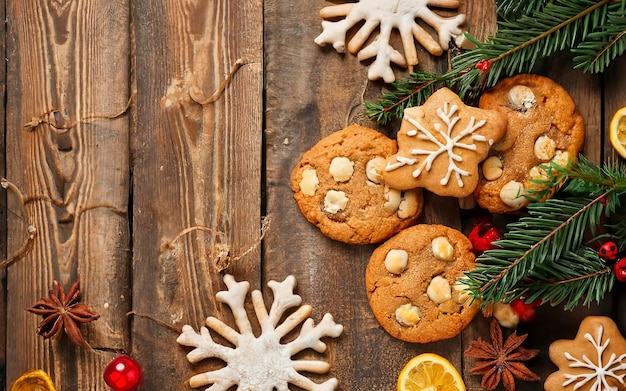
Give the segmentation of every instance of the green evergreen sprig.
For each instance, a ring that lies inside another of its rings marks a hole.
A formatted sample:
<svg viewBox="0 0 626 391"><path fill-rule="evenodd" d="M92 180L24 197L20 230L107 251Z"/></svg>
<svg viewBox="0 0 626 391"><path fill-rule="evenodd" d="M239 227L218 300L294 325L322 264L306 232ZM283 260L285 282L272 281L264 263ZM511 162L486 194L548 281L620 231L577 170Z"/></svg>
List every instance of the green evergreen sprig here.
<svg viewBox="0 0 626 391"><path fill-rule="evenodd" d="M626 1L604 0L580 0L532 1L528 8L525 2L517 2L525 6L514 6L512 0L501 0L497 3L499 16L497 32L483 43L465 34L477 47L452 58L450 70L442 75L423 71L414 72L404 80L398 80L390 85L389 89L381 93L381 99L376 102L366 102L367 113L382 125L402 117L405 108L421 104L437 89L444 86L451 88L468 104L475 104L477 99L484 90L496 84L501 78L522 73L530 73L539 59L548 57L559 51L569 48L575 53L574 66L586 72L601 72L626 49ZM487 71L484 67L475 68L482 63L487 63Z"/></svg>
<svg viewBox="0 0 626 391"><path fill-rule="evenodd" d="M496 249L486 251L477 258L477 267L466 274L462 281L468 288L473 297L482 300L483 307L490 303L507 302L520 298L530 302L541 300L555 306L561 304L569 310L580 304L587 305L594 301L598 302L613 288L614 276L611 269L588 244L601 238L614 240L622 245L626 240L626 225L619 221L613 225L605 225L605 221L623 213L622 202L626 192L626 167L620 163L608 164L599 167L580 155L578 163L569 169L554 165L544 167L549 174L542 184L552 186L564 185L554 197L542 202L531 202L528 206L528 214L518 220L507 225L504 239L495 242ZM599 232L600 227L609 228L607 232Z"/></svg>

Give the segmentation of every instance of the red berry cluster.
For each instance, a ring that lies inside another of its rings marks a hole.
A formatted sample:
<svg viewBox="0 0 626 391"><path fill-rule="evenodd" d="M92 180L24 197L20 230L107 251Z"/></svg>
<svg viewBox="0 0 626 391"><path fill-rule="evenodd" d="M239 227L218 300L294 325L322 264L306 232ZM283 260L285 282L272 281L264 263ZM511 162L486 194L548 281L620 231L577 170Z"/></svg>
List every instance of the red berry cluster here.
<svg viewBox="0 0 626 391"><path fill-rule="evenodd" d="M601 245L598 251L599 256L609 265L612 264L616 279L621 282L626 282L626 256L622 256L620 257L618 245L613 241L607 241Z"/></svg>
<svg viewBox="0 0 626 391"><path fill-rule="evenodd" d="M502 238L498 228L494 226L489 218L483 218L473 227L468 236L473 248L473 251L478 254L491 249L495 249L497 247L492 243Z"/></svg>
<svg viewBox="0 0 626 391"><path fill-rule="evenodd" d="M511 307L516 313L518 317L521 322L531 322L535 317L535 312L536 314L535 308L541 305L541 301L537 301L532 303L527 304L521 299L515 299L510 303Z"/></svg>

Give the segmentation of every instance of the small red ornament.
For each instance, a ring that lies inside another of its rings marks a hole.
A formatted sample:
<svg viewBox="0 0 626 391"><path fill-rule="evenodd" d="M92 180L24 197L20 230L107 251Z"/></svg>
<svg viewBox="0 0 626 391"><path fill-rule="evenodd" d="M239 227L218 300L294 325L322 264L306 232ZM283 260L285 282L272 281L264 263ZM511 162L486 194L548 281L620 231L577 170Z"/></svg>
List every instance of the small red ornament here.
<svg viewBox="0 0 626 391"><path fill-rule="evenodd" d="M619 250L617 244L613 241L608 241L601 245L601 246L599 250L598 251L599 256L605 260L612 261L618 260L617 259Z"/></svg>
<svg viewBox="0 0 626 391"><path fill-rule="evenodd" d="M483 73L486 72L490 69L491 63L490 61L486 60L481 60L474 66L478 69Z"/></svg>
<svg viewBox="0 0 626 391"><path fill-rule="evenodd" d="M137 390L143 379L143 375L141 367L135 360L128 356L123 355L116 358L109 363L105 369L103 376L106 383L109 387L115 391L133 391Z"/></svg>
<svg viewBox="0 0 626 391"><path fill-rule="evenodd" d="M535 317L536 312L534 307L537 307L542 303L538 302L527 304L521 299L515 299L510 303L511 307L517 314L521 322L531 322Z"/></svg>
<svg viewBox="0 0 626 391"><path fill-rule="evenodd" d="M474 251L479 254L487 250L497 248L492 242L502 239L499 230L488 219L484 219L474 226L474 227L470 232L468 236Z"/></svg>
<svg viewBox="0 0 626 391"><path fill-rule="evenodd" d="M621 259L614 264L614 272L616 277L618 281L622 282L626 282L626 257L622 257Z"/></svg>

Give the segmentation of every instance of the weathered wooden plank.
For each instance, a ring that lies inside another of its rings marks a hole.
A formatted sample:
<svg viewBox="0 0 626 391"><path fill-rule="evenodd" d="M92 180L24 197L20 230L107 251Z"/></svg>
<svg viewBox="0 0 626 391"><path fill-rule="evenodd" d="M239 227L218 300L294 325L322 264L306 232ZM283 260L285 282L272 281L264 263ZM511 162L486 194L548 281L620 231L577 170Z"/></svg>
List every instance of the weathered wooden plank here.
<svg viewBox="0 0 626 391"><path fill-rule="evenodd" d="M107 390L100 373L115 351L128 350L129 337L125 313L130 307L129 282L129 262L130 238L127 217L129 187L128 154L129 118L123 114L129 98L129 3L123 0L107 2L53 2L32 0L7 3L8 70L7 131L7 177L26 197L22 206L14 192L9 192L9 209L16 212L8 217L8 252L13 253L21 246L29 224L37 230L31 250L7 269L8 304L7 309L7 384L26 371L35 368L45 369L53 377L58 390ZM80 327L95 352L73 346L67 338L44 340L36 334L39 317L24 311L49 291L53 280L57 280L67 289L78 278L81 282L84 302L102 316L99 321ZM26 129L34 116L43 122ZM43 115L53 110L53 115Z"/></svg>
<svg viewBox="0 0 626 391"><path fill-rule="evenodd" d="M151 316L178 330L186 323L199 330L208 314L227 319L230 315L227 307L216 302L214 295L225 287L221 280L223 268L238 280L248 280L254 289L260 286L260 251L262 142L262 1L201 1L138 1L133 3L133 10L136 46L137 122L133 137L134 211L133 311L133 354L142 364L148 376L144 385L145 389L188 389L187 380L195 373L221 365L211 360L192 366L184 357L190 349L176 344L178 334L143 316ZM215 102L202 104L202 98L211 96L240 57L244 63Z"/></svg>
<svg viewBox="0 0 626 391"><path fill-rule="evenodd" d="M6 341L6 288L5 279L6 275L4 267L0 267L0 390L2 390L5 382ZM0 175L5 178L6 174L5 159L6 155L5 136L6 136L4 119L6 114L4 105L0 105L0 126L2 130L0 132ZM3 207L0 210L0 258L6 259L7 255L7 208ZM6 67L0 68L0 96L4 103L6 100ZM0 20L5 20L5 13L6 1L0 1ZM0 52L6 56L6 39L0 39ZM6 206L6 192L0 193L0 205Z"/></svg>

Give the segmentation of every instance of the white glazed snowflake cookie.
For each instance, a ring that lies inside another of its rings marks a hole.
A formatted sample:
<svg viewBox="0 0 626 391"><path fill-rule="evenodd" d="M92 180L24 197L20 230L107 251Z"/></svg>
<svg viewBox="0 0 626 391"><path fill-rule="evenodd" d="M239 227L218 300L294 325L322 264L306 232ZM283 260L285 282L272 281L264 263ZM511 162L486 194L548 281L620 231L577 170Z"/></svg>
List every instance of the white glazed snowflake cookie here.
<svg viewBox="0 0 626 391"><path fill-rule="evenodd" d="M409 66L409 72L418 62L415 39L433 55L441 55L448 47L450 39L459 36L462 32L459 26L465 22L465 14L460 14L448 19L437 14L428 6L452 9L457 9L460 4L459 0L361 0L356 3L348 3L324 7L320 12L320 16L325 19L346 18L336 21L322 21L323 32L314 40L319 45L332 44L337 52L342 53L346 51L346 35L349 30L360 22L364 23L349 42L347 48L350 53L358 53L358 60L365 60L376 57L369 69L367 77L371 80L382 79L389 84L396 80L390 63L405 67ZM391 31L397 28L402 39L404 55L390 45ZM415 19L421 19L437 31L439 40L435 40L426 30L417 23ZM364 48L361 48L378 26L379 36Z"/></svg>
<svg viewBox="0 0 626 391"><path fill-rule="evenodd" d="M552 343L549 350L550 359L560 369L547 377L544 386L546 391L566 390L587 391L626 391L626 341L615 324L609 317L599 316L588 316L582 321L575 339L571 340L559 340Z"/></svg>
<svg viewBox="0 0 626 391"><path fill-rule="evenodd" d="M405 110L402 124L397 136L398 153L387 159L382 179L391 187L400 190L423 188L441 196L452 196L460 198L470 195L474 191L479 179L478 164L485 159L491 146L505 135L507 120L504 114L491 110L485 110L465 105L457 95L448 88L442 88L433 94L422 106L412 107Z"/></svg>
<svg viewBox="0 0 626 391"><path fill-rule="evenodd" d="M191 387L196 388L212 384L206 391L225 391L236 385L238 390L273 391L289 391L288 384L293 384L305 390L320 391L331 391L336 389L338 382L334 377L319 385L298 372L303 371L314 373L327 373L331 366L324 361L308 360L293 360L292 356L309 348L321 353L326 350L326 345L321 339L325 337L339 337L343 330L343 326L336 324L330 314L325 314L318 326L309 316L312 312L311 305L301 305L302 298L292 292L297 282L293 276L289 276L282 282L270 281L268 285L273 293L273 302L269 312L265 306L262 293L255 289L251 294L252 302L261 330L259 337L253 334L252 327L244 306L250 285L247 281L236 282L233 276L227 274L223 277L228 290L216 293L217 300L228 305L232 312L238 331L214 317L208 317L206 321L207 327L202 327L199 334L189 325L183 326L182 333L177 340L180 345L195 347L187 355L188 362L195 363L213 357L223 360L227 365L220 369L195 375L189 381ZM234 348L216 343L212 338L208 327L233 344ZM298 337L289 342L281 343L281 338L302 324ZM294 306L298 308L283 320L283 315Z"/></svg>

